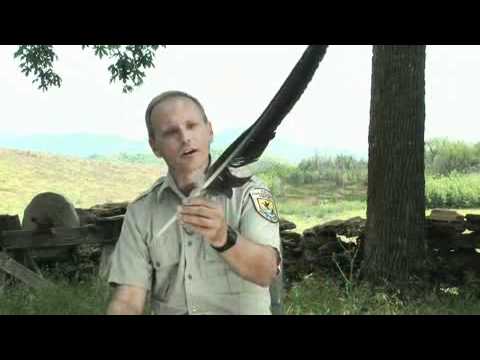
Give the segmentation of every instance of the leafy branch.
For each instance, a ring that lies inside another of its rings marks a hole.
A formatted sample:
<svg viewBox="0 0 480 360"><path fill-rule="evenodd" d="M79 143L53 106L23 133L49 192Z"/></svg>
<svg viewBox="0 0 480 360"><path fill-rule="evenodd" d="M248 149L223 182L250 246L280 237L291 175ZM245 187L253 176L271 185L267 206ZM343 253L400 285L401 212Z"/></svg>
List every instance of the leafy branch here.
<svg viewBox="0 0 480 360"><path fill-rule="evenodd" d="M44 91L48 90L49 87L54 86L60 87L62 79L53 69L53 63L58 57L55 53L52 45L21 45L14 54L14 58L19 58L21 62L20 67L21 71L28 77L33 71L34 78L32 83L40 82L38 88Z"/></svg>
<svg viewBox="0 0 480 360"><path fill-rule="evenodd" d="M123 82L123 93L133 92L133 88L141 85L145 76L145 70L149 68L155 67L154 63L155 55L159 45L82 45L82 49L90 48L94 51L94 55L101 59L107 57L113 60L113 64L109 65L108 70L111 74L110 83L117 81ZM27 77L33 72L33 83L40 83L38 88L46 92L50 87L54 86L61 87L62 78L54 71L53 67L54 63L58 58L54 51L53 46L49 45L20 45L14 55L14 58L20 59L20 69Z"/></svg>

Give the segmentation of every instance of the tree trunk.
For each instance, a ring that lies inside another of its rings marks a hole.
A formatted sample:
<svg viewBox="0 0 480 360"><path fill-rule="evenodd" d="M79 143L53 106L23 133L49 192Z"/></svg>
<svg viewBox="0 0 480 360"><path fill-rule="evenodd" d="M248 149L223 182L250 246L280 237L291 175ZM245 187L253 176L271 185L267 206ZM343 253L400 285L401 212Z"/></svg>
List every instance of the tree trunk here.
<svg viewBox="0 0 480 360"><path fill-rule="evenodd" d="M426 254L426 246L424 238L425 202L424 149L425 105L425 62L426 46L378 46L373 47L372 81L369 138L368 187L367 212L367 235L363 265L364 275L371 280L405 281L410 275L420 269Z"/></svg>

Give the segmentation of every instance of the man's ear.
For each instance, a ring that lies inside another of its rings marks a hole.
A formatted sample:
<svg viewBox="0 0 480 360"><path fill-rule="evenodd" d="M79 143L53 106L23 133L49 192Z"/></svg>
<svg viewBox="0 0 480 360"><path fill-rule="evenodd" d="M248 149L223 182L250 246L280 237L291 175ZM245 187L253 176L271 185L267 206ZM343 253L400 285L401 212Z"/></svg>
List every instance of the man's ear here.
<svg viewBox="0 0 480 360"><path fill-rule="evenodd" d="M213 141L213 135L214 137L212 125L210 121L208 121L208 125L209 137L209 143L211 144Z"/></svg>
<svg viewBox="0 0 480 360"><path fill-rule="evenodd" d="M155 140L151 137L149 137L149 144L151 148L153 153L154 153L157 158L161 158L163 157L160 151L156 145Z"/></svg>

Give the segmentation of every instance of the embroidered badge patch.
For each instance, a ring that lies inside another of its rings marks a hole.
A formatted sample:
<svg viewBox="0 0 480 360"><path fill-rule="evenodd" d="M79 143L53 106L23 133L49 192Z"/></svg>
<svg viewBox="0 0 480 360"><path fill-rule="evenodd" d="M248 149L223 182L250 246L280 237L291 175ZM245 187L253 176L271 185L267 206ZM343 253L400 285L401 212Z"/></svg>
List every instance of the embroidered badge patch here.
<svg viewBox="0 0 480 360"><path fill-rule="evenodd" d="M279 220L277 210L272 195L269 191L265 189L258 188L250 191L250 195L257 211L260 215L269 221L276 224Z"/></svg>

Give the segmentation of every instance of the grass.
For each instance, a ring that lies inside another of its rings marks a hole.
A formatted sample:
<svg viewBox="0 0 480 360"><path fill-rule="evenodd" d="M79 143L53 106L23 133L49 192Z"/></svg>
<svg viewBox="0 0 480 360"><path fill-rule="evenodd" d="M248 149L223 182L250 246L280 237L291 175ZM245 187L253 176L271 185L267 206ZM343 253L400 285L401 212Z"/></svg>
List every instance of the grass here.
<svg viewBox="0 0 480 360"><path fill-rule="evenodd" d="M480 295L477 283L461 288L443 288L431 289L406 295L379 287L373 289L364 284L354 284L347 292L342 283L329 276L322 277L318 274L305 277L302 282L294 284L287 294L285 301L285 315L463 315L480 314ZM105 313L111 293L105 282L97 279L92 279L78 283L70 283L57 279L57 286L55 290L49 289L35 290L19 286L6 289L1 295L0 310L0 315L101 315Z"/></svg>
<svg viewBox="0 0 480 360"><path fill-rule="evenodd" d="M358 185L352 185L342 188L338 188L334 182L324 182L317 184L313 184L299 186L285 185L281 192L277 191L276 198L278 211L281 217L293 222L297 225L296 231L301 233L306 229L315 225L335 219L346 219L358 216L366 218L366 188Z"/></svg>
<svg viewBox="0 0 480 360"><path fill-rule="evenodd" d="M110 291L107 284L103 281L98 279L92 279L76 283L69 283L61 279L57 278L53 280L57 288L53 289L44 289L34 290L21 285L6 288L0 296L2 300L0 303L0 315L39 315L99 315L104 314L110 297Z"/></svg>
<svg viewBox="0 0 480 360"><path fill-rule="evenodd" d="M300 283L295 284L288 293L285 302L285 310L287 315L463 315L480 314L480 295L478 289L478 283L472 284L461 289L457 288L431 288L427 290L412 292L406 296L397 291L393 292L382 287L372 288L365 284L356 284L347 292L344 287L327 276L321 278L317 276L308 276Z"/></svg>
<svg viewBox="0 0 480 360"><path fill-rule="evenodd" d="M294 222L297 226L296 232L302 232L306 229L319 224L325 222L335 219L341 219L345 220L357 216L366 217L366 205L364 202L356 201L344 201L336 203L331 203L311 205L304 204L300 201L295 203L289 202L278 202L277 206L280 216Z"/></svg>

